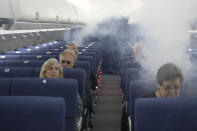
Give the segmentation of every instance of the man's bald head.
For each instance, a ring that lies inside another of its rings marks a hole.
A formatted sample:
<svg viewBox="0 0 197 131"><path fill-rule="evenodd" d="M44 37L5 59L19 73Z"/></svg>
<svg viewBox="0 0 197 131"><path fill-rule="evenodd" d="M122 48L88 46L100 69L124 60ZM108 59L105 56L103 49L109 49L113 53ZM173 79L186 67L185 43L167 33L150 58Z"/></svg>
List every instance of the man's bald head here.
<svg viewBox="0 0 197 131"><path fill-rule="evenodd" d="M74 43L70 43L69 45L68 43L67 49L70 49L74 51L77 57L78 55L78 48L76 44Z"/></svg>

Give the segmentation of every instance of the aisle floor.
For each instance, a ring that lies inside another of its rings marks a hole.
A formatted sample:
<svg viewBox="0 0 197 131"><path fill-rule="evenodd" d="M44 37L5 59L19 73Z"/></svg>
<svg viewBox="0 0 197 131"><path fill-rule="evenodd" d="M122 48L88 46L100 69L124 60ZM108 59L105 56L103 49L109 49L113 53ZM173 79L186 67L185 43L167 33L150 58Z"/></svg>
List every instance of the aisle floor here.
<svg viewBox="0 0 197 131"><path fill-rule="evenodd" d="M98 102L96 107L96 111L94 121L94 127L93 131L120 131L120 127L121 111L121 105L120 86L120 77L116 75L104 75L102 84L103 86L100 91L99 94Z"/></svg>

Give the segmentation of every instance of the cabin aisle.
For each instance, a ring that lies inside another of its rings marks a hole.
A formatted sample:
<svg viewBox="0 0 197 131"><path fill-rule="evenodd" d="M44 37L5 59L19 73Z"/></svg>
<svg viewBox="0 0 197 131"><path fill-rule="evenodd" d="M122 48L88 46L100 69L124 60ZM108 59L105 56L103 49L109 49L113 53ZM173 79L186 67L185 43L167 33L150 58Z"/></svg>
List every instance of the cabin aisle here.
<svg viewBox="0 0 197 131"><path fill-rule="evenodd" d="M94 121L94 127L93 131L120 131L120 126L121 120L120 122L121 114L121 105L120 86L120 77L116 75L104 75L103 78L103 87L101 87L101 89L99 93L99 99L97 104L95 116Z"/></svg>

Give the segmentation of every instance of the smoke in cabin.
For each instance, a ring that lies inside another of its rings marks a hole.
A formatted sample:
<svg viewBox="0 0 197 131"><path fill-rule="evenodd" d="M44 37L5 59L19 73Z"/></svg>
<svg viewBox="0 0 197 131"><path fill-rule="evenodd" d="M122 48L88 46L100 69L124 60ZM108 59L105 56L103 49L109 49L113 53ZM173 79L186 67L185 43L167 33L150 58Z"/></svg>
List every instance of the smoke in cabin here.
<svg viewBox="0 0 197 131"><path fill-rule="evenodd" d="M128 22L131 26L136 24L140 26L140 32L143 32L145 40L143 40L144 46L140 62L145 69L149 71L151 70L153 75L155 76L156 72L160 66L168 62L172 62L179 66L183 71L185 75L191 67L191 63L187 54L186 49L190 42L190 34L187 32L190 28L190 23L196 18L197 2L196 0L157 0L115 0L85 0L81 1L75 0L69 1L82 9L83 13L83 17L87 24L86 28L83 29L82 32L75 37L75 41L78 43L82 42L84 37L94 34L98 34L98 32L103 35L109 35L117 33L118 39L119 37L118 30L122 27L110 26L104 29L97 25L102 25L101 23L109 22L111 18L129 18L129 22ZM129 31L133 33L129 33L131 39L129 37L125 37L125 42L126 41L135 42L134 37L140 37L137 35L133 37L134 31ZM125 31L125 36L128 35L128 32Z"/></svg>

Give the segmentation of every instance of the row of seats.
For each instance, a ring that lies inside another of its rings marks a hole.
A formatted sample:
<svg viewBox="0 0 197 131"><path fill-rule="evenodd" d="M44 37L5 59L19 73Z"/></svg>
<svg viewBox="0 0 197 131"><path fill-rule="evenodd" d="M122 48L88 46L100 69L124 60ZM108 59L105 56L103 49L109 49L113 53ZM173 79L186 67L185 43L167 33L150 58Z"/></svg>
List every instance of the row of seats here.
<svg viewBox="0 0 197 131"><path fill-rule="evenodd" d="M65 112L67 107L63 98L57 97L50 97L30 96L0 96L0 121L1 123L0 130L5 131L47 131L65 131Z"/></svg>
<svg viewBox="0 0 197 131"><path fill-rule="evenodd" d="M50 58L54 58L59 59L59 56L53 55L1 55L0 58L0 66L18 66L16 65L21 66L41 66L45 60L49 59ZM93 67L94 63L93 58L90 56L78 56L78 59L75 64L76 66L81 65L83 64L79 64L85 61L89 62L90 67L89 68L91 72L93 72L97 69L96 68L94 65Z"/></svg>
<svg viewBox="0 0 197 131"><path fill-rule="evenodd" d="M75 130L76 126L76 120L78 113L76 106L76 98L69 95L77 95L70 90L69 91L66 86L64 86L64 90L62 85L69 85L75 78L75 87L71 84L68 89L71 88L77 92L78 91L84 104L87 98L86 89L91 82L91 74L98 76L101 75L100 72L102 60L101 52L100 54L102 44L99 46L94 46L93 44L89 44L87 48L78 56L78 60L81 60L75 63L76 69L64 69L64 77L67 79L39 79L40 68L44 61L51 57L55 58L59 58L59 53L65 49L67 44L64 40L60 42L54 42L46 43L21 49L16 49L19 51L10 51L2 53L0 57L0 63L2 63L0 69L0 77L5 77L0 79L1 83L0 87L2 87L2 95L9 95L14 96L12 95L43 96L56 96L65 98L65 105L69 105L69 107L66 106L66 111L65 109L66 117L65 122L66 122L65 126L65 130L71 131ZM83 118L81 116L77 127L81 128L81 122ZM57 85L60 87L56 90ZM16 78L18 77L25 77L23 78ZM35 77L33 78L26 78L28 77ZM73 97L75 100L73 102Z"/></svg>
<svg viewBox="0 0 197 131"><path fill-rule="evenodd" d="M122 122L127 122L130 126L126 126L127 130L143 131L147 130L151 130L155 131L160 130L168 130L172 131L177 130L196 130L197 128L195 122L197 119L196 113L195 112L197 104L196 103L197 97L191 98L164 99L148 98L144 98L147 94L151 93L156 90L157 86L157 82L156 82L155 78L143 78L143 74L147 73L136 61L132 51L131 45L124 45L121 49L121 64L120 69L121 83L121 87L124 104L123 105L123 112L126 113L127 120L122 119ZM196 81L197 77L195 75L191 77L186 76L186 77L182 85L181 92L181 96L196 96L197 94L195 90L196 86ZM188 115L182 115L186 113ZM127 124L123 124L124 127Z"/></svg>
<svg viewBox="0 0 197 131"><path fill-rule="evenodd" d="M191 97L189 98L170 98L160 99L154 98L138 99L136 100L135 113L135 131L144 131L148 130L155 131L193 131L197 130L197 123L196 125L197 117L197 97Z"/></svg>
<svg viewBox="0 0 197 131"><path fill-rule="evenodd" d="M45 60L49 58L54 58L58 59L59 55L63 50L62 49L58 51L49 51L38 49L40 50L32 51L33 50L29 51L28 50L22 51L12 51L4 52L4 53L0 55L0 60L1 65L6 65L7 61L4 62L3 60L10 60L15 59L13 60L21 59L25 60L25 63L31 63L27 61L34 60ZM96 52L101 52L95 48L91 47L91 49L87 50L87 49L82 52L79 52L78 60L86 61L90 61L91 63L91 71L95 73L96 75L98 72L98 67L101 65L102 53L98 53ZM64 47L63 49L65 49Z"/></svg>
<svg viewBox="0 0 197 131"><path fill-rule="evenodd" d="M77 107L77 99L78 83L76 80L72 79L50 79L32 78L0 78L0 87L1 96L45 96L56 97L60 97L64 98L66 106L65 111L65 123L66 121L65 127L66 131L74 131L75 129L75 123L77 116L78 112Z"/></svg>

